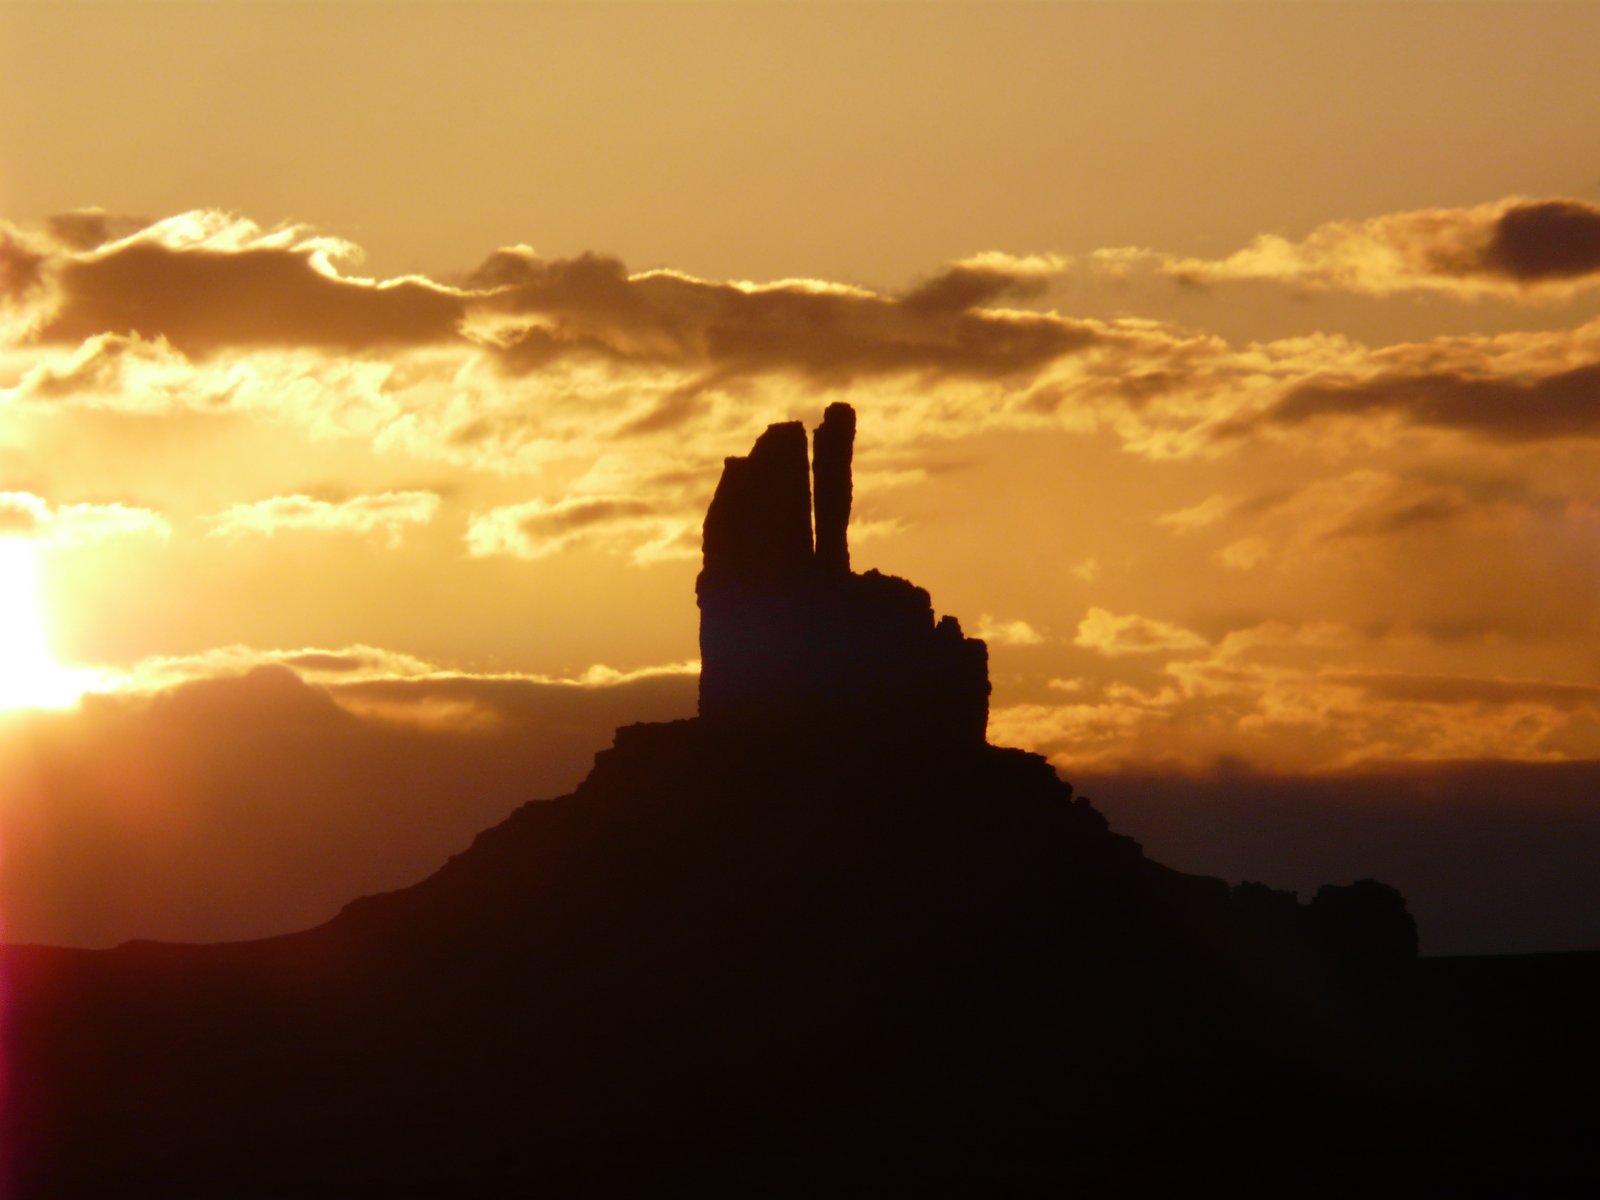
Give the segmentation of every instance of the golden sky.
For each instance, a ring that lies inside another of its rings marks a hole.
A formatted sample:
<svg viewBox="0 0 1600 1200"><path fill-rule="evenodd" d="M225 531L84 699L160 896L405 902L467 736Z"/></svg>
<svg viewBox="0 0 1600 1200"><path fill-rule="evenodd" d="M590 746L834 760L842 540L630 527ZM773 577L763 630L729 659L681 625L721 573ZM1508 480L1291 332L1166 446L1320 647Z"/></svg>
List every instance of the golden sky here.
<svg viewBox="0 0 1600 1200"><path fill-rule="evenodd" d="M1323 882L1272 865L1296 827L1251 859L1233 834L1339 780L1416 792L1411 811L1362 825L1347 864L1404 830L1415 862L1491 853L1500 825L1468 845L1417 814L1472 762L1522 774L1549 844L1600 846L1600 818L1572 774L1600 762L1600 99L1592 81L1600 6L1559 4L865 3L57 3L0 6L0 590L0 704L6 935L63 942L248 936L314 923L357 894L414 880L522 800L563 790L616 723L693 710L699 520L722 463L771 421L858 408L855 563L909 576L991 645L991 740L1037 749L1117 812L1127 780L1270 780L1257 807L1199 839L1168 812L1124 801L1132 830L1165 862L1299 886ZM1455 893L1419 866L1407 889L1425 933ZM1436 948L1536 948L1542 915L1488 945L1454 933ZM1592 921L1558 936L1600 944Z"/></svg>

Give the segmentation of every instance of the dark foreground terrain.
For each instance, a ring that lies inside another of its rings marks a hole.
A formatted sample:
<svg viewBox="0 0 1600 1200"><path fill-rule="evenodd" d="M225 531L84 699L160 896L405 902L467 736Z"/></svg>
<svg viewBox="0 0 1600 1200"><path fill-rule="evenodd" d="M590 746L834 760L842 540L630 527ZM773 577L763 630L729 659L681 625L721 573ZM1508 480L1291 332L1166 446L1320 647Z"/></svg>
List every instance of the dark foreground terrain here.
<svg viewBox="0 0 1600 1200"><path fill-rule="evenodd" d="M781 425L729 467L707 520L702 603L702 715L694 721L625 727L573 795L526 805L419 886L358 901L322 928L261 942L199 947L134 943L109 952L6 948L5 1154L15 1197L649 1195L677 1183L708 1195L885 1195L929 1189L1093 1195L1593 1195L1600 955L1417 962L1415 930L1398 893L1372 880L1323 889L1308 902L1263 888L1180 874L1150 861L1034 755L986 745L984 650L906 581L851 572L845 542L853 413L831 410L816 443L815 544L804 430Z"/></svg>
<svg viewBox="0 0 1600 1200"><path fill-rule="evenodd" d="M322 929L268 941L211 948L134 944L109 952L9 949L11 1161L23 1196L196 1195L501 1195L514 1186L581 1194L681 1180L712 1190L839 1194L905 1184L1076 1185L1094 1195L1222 1181L1243 1194L1414 1194L1559 1195L1597 1178L1592 1153L1600 955L1425 961L1412 972L1314 937L1310 905L1264 913L1219 882L1167 872L1111 833L1032 756L981 747L939 757L819 757L798 747L730 756L690 724L628 728L574 796L527 806L419 887L359 902Z"/></svg>

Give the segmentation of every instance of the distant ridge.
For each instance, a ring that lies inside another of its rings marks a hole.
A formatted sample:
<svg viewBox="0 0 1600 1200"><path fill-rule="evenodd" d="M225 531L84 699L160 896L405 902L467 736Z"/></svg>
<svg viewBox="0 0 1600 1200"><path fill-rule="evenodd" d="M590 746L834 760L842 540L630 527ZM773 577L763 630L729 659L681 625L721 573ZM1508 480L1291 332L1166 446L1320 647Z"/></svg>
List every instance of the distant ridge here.
<svg viewBox="0 0 1600 1200"><path fill-rule="evenodd" d="M1185 875L1150 861L1035 755L986 744L987 653L910 582L849 567L853 410L833 405L817 431L813 463L799 423L771 426L747 457L729 459L706 519L700 598L703 671L698 719L624 727L572 795L527 804L418 886L357 901L320 929L259 942L203 947L133 944L108 953L11 948L6 1146L17 1197L648 1194L669 1184L715 1195L853 1195L963 1186L988 1196L1026 1187L1086 1195L1168 1194L1220 1179L1242 1194L1374 1194L1373 1181L1415 1187L1477 1177L1472 1137L1455 1138L1481 1084L1449 1049L1417 1036L1416 931L1398 893L1372 880L1321 890L1309 905L1264 887Z"/></svg>

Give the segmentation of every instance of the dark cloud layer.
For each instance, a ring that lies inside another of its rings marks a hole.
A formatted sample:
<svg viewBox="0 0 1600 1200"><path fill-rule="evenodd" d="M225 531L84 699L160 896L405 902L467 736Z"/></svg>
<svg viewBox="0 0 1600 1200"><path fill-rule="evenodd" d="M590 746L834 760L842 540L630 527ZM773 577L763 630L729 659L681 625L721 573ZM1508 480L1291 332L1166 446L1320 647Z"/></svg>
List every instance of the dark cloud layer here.
<svg viewBox="0 0 1600 1200"><path fill-rule="evenodd" d="M75 251L89 251L130 236L149 226L152 222L138 218L108 213L104 210L91 208L55 214L47 218L44 226L53 240Z"/></svg>
<svg viewBox="0 0 1600 1200"><path fill-rule="evenodd" d="M0 227L0 300L12 303L20 302L42 286L47 256L30 246L10 230Z"/></svg>
<svg viewBox="0 0 1600 1200"><path fill-rule="evenodd" d="M380 287L343 280L317 270L309 254L289 248L264 247L233 250L178 248L137 239L97 255L72 259L57 267L56 280L62 294L59 308L40 333L55 342L76 342L104 333L162 337L187 355L202 356L230 346L285 347L354 350L441 341L450 337L461 314L461 298L426 283L408 280Z"/></svg>
<svg viewBox="0 0 1600 1200"><path fill-rule="evenodd" d="M1563 280L1600 272L1600 207L1569 200L1555 200L1517 205L1506 210L1498 220L1482 257L1485 266L1520 281Z"/></svg>
<svg viewBox="0 0 1600 1200"><path fill-rule="evenodd" d="M1375 699L1427 704L1466 705L1496 708L1531 704L1563 711L1600 710L1600 686L1534 681L1501 680L1446 676L1392 674L1388 675L1331 675L1328 682L1353 684Z"/></svg>
<svg viewBox="0 0 1600 1200"><path fill-rule="evenodd" d="M818 281L786 281L760 285L707 281L667 270L630 274L620 259L596 253L549 261L522 247L498 251L454 287L413 277L381 283L342 276L329 262L350 248L294 230L269 233L219 214L194 214L109 242L124 229L105 214L84 211L55 218L47 226L56 253L45 257L16 240L0 259L1 281L14 296L52 281L55 307L42 324L42 338L65 344L108 334L164 340L185 355L204 356L228 347L295 347L352 352L434 344L477 345L513 374L531 373L570 361L681 369L715 382L761 373L789 373L824 382L914 372L981 378L1024 376L1062 355L1086 348L1104 336L1096 325L1047 314L989 309L988 304L1040 295L1053 261L1012 260L996 255L948 266L902 295L885 295ZM693 405L693 386L677 408Z"/></svg>
<svg viewBox="0 0 1600 1200"><path fill-rule="evenodd" d="M519 526L530 536L544 536L564 533L652 514L656 507L651 501L630 497L594 497L590 498L577 498L561 502L542 512L532 513L522 519Z"/></svg>
<svg viewBox="0 0 1600 1200"><path fill-rule="evenodd" d="M1600 435L1600 362L1530 379L1482 378L1449 372L1385 373L1369 379L1345 382L1311 381L1290 389L1281 400L1263 414L1224 426L1222 432L1235 435L1262 424L1296 425L1322 418L1393 413L1416 425L1467 432L1494 441L1521 442Z"/></svg>
<svg viewBox="0 0 1600 1200"><path fill-rule="evenodd" d="M955 263L904 293L902 304L911 311L946 312L987 305L1003 299L1032 299L1044 294L1048 288L1048 280L1037 276L1019 274L994 266Z"/></svg>
<svg viewBox="0 0 1600 1200"><path fill-rule="evenodd" d="M505 250L490 258L468 281L487 293L480 306L514 322L498 336L500 359L510 371L529 371L566 357L677 366L726 376L785 370L823 383L900 372L929 371L976 377L1002 377L1035 370L1054 358L1092 345L1101 336L1092 325L1048 315L989 311L979 306L1005 295L1032 294L1038 289L1031 274L994 268L952 267L899 298L804 282L753 287L704 281L668 271L629 276L619 261L595 255L546 262L525 251ZM516 328L515 317L536 315L540 320Z"/></svg>

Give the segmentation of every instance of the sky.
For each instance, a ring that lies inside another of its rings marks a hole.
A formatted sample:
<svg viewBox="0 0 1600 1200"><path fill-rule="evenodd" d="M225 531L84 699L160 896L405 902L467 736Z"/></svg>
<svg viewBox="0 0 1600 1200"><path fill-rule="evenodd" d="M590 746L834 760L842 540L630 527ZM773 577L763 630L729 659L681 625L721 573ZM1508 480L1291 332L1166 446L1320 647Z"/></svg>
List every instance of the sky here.
<svg viewBox="0 0 1600 1200"><path fill-rule="evenodd" d="M1301 891L1375 874L1405 891L1430 953L1600 949L1600 557L1600 97L1592 85L1600 6L1561 4L728 2L8 2L0 8L0 524L0 907L7 939L85 945L261 936L318 923L355 896L418 880L521 802L569 790L617 724L693 713L699 523L724 459L768 425L848 400L859 411L853 560L913 579L991 647L991 741L1037 750L1163 863Z"/></svg>

